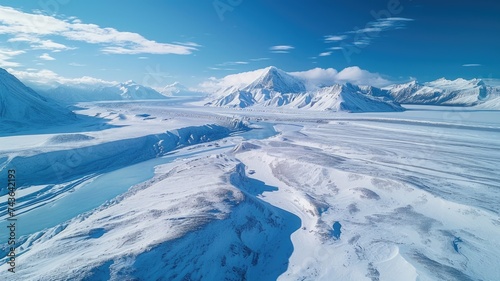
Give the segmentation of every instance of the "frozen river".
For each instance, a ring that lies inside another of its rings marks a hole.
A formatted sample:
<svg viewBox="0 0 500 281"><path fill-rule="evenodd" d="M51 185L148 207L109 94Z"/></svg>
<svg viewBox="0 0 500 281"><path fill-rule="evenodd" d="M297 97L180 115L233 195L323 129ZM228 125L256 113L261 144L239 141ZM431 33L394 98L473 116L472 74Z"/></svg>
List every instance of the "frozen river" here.
<svg viewBox="0 0 500 281"><path fill-rule="evenodd" d="M125 192L131 187L154 177L155 166L163 165L194 156L202 156L227 151L234 147L233 142L226 145L217 147L211 146L201 146L195 149L191 149L187 148L174 151L172 155L157 158L145 161L106 173L105 173L84 181L56 200L43 205L23 213L17 216L18 221L17 233L18 237L34 233L41 230L55 226L79 215L95 208ZM272 136L276 134L272 124L263 122L256 124L254 129L233 135L232 137L240 137L244 139L264 139ZM0 224L1 229L5 228L8 224L4 215ZM6 232L0 232L0 241L6 241Z"/></svg>

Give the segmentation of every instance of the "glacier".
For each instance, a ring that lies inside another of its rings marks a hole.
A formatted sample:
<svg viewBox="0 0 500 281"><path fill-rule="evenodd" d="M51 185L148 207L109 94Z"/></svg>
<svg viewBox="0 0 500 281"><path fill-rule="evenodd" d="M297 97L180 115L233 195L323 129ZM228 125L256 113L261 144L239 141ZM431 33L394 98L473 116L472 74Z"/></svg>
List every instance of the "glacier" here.
<svg viewBox="0 0 500 281"><path fill-rule="evenodd" d="M16 274L7 271L7 231L0 231L0 278L7 280L413 280L495 280L500 274L496 262L500 253L499 187L500 121L495 89L479 80L440 80L422 85L417 82L382 89L365 85L339 84L313 89L305 86L307 82L274 67L226 78L231 82L216 86L209 97L181 97L156 100L88 100L64 105L50 98L41 96L7 73L0 77L0 95L4 111L12 107L25 109L0 116L3 125L0 135L0 178L6 178L6 170L14 168L18 171L17 210L19 227L16 248ZM401 97L428 97L421 92L426 86L450 98L408 104ZM0 225L5 229L7 196L4 191L0 196ZM11 121L14 117L24 121L24 126L13 132ZM39 107L54 109L47 114L32 109ZM215 104L225 98L229 103Z"/></svg>

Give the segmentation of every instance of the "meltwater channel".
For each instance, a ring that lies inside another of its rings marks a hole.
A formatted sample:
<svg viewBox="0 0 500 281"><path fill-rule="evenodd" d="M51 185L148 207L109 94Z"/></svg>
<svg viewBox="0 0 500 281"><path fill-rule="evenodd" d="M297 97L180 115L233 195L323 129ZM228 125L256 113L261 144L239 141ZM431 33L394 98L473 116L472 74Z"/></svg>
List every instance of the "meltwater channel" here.
<svg viewBox="0 0 500 281"><path fill-rule="evenodd" d="M219 147L211 147L193 152L191 151L179 151L175 154L149 160L119 169L103 174L79 187L75 190L54 201L17 216L17 237L34 233L55 226L75 217L80 214L91 210L114 198L119 195L124 193L131 187L154 177L154 168L159 165L171 163L178 159L184 159L193 156L200 156L213 154L217 151L223 152L231 149L235 145L228 145ZM249 131L232 135L233 136L239 136L247 140L252 139L256 140L271 137L277 134L274 128L273 124L261 122L253 125L258 127ZM3 229L8 225L7 220L3 219L0 222L0 228ZM2 231L0 234L0 241L7 241L5 236L6 232Z"/></svg>

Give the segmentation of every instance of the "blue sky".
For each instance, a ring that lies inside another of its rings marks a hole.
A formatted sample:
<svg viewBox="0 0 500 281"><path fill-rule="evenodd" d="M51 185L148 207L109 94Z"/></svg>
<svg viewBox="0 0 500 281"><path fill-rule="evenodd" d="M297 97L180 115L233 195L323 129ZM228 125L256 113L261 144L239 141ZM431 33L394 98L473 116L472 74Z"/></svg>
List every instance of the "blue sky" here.
<svg viewBox="0 0 500 281"><path fill-rule="evenodd" d="M428 81L443 77L450 78L500 78L500 3L482 0L470 1L366 0L362 1L230 0L189 1L183 0L117 1L75 0L0 1L0 67L6 68L24 81L37 81L41 83L101 83L132 80L149 86L160 87L177 81L189 85L195 85L209 78L262 68L273 65L287 71L302 71L317 68L341 70L348 67L356 66L373 76L379 76L386 81L406 81L413 79Z"/></svg>

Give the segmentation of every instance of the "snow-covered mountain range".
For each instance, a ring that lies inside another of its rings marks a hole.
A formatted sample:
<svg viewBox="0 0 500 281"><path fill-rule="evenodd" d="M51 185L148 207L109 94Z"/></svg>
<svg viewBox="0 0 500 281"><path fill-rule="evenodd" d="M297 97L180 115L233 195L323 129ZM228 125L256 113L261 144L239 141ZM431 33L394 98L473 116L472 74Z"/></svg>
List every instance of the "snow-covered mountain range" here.
<svg viewBox="0 0 500 281"><path fill-rule="evenodd" d="M443 105L466 106L473 106L483 104L489 104L494 99L500 97L500 88L486 85L483 80L477 79L466 80L461 78L454 80L449 80L443 78L430 82L421 84L416 81L412 81L408 83L396 85L386 88L394 98L397 101L401 103L412 104Z"/></svg>
<svg viewBox="0 0 500 281"><path fill-rule="evenodd" d="M155 89L157 90L157 91L165 96L172 97L198 97L203 96L206 94L196 91L194 91L183 85L178 82L175 82L164 87Z"/></svg>
<svg viewBox="0 0 500 281"><path fill-rule="evenodd" d="M92 101L130 100L162 99L166 97L154 89L139 84L133 81L128 81L111 86L82 85L74 86L62 85L58 87L44 91L40 91L40 94L46 97L65 103L87 102Z"/></svg>
<svg viewBox="0 0 500 281"><path fill-rule="evenodd" d="M30 88L26 86L14 76L9 73L0 67L0 120L5 125L10 122L23 123L50 124L76 119L75 115L69 110L59 105L50 99L46 99Z"/></svg>
<svg viewBox="0 0 500 281"><path fill-rule="evenodd" d="M56 88L36 92L22 84L18 79L2 69L0 78L4 92L9 94L2 94L0 117L21 120L35 119L41 121L46 120L43 116L49 116L54 120L72 113L56 103L69 104L79 102L131 100L164 99L168 96L207 96L203 105L244 108L253 106L262 107L277 107L299 109L307 109L321 111L372 112L403 111L401 104L440 105L453 106L474 106L485 109L500 109L500 87L491 86L479 79L466 80L461 78L455 80L439 79L435 81L424 83L413 81L403 84L397 84L383 88L345 83L339 84L334 81L328 86L316 85L311 81L294 73L289 73L272 66L253 71L229 75L197 91L188 88L178 83L171 84L157 90L131 81L110 86L96 85L61 85ZM16 107L20 109L8 110ZM48 110L47 106L54 109Z"/></svg>
<svg viewBox="0 0 500 281"><path fill-rule="evenodd" d="M348 83L343 85L338 84L313 90L307 90L306 86L308 82L272 66L261 70L233 75L228 80L235 81L234 84L225 85L215 90L210 96L207 105L219 106L238 107L242 108L256 105L265 106L337 111L360 112L383 111L400 111L405 110L395 102L388 92L374 87L352 85Z"/></svg>

